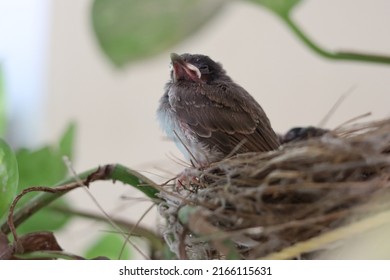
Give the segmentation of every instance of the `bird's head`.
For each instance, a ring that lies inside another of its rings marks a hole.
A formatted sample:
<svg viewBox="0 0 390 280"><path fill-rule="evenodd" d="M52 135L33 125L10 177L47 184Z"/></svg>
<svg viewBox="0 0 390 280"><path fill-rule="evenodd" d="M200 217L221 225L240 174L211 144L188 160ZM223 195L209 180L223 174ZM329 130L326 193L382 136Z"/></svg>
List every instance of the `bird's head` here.
<svg viewBox="0 0 390 280"><path fill-rule="evenodd" d="M208 83L216 80L222 77L227 77L221 65L208 57L208 56L196 54L192 55L187 53L180 55L173 53L171 55L171 76L172 82L182 81L193 82L199 83L200 82Z"/></svg>

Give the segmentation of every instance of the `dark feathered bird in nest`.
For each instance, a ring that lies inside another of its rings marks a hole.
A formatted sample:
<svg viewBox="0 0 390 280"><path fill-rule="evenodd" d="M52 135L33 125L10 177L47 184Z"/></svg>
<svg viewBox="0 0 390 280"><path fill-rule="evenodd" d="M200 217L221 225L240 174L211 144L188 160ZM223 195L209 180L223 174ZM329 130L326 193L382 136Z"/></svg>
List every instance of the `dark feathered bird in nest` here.
<svg viewBox="0 0 390 280"><path fill-rule="evenodd" d="M160 105L158 109L158 118L167 135L174 140L187 159L192 161L200 167L219 160L229 155L248 152L262 152L277 149L279 145L278 137L272 129L270 122L262 108L249 93L230 78L220 64L215 62L207 56L186 54L180 55L172 53L171 58L172 62L171 77L165 87L165 92L160 101Z"/></svg>

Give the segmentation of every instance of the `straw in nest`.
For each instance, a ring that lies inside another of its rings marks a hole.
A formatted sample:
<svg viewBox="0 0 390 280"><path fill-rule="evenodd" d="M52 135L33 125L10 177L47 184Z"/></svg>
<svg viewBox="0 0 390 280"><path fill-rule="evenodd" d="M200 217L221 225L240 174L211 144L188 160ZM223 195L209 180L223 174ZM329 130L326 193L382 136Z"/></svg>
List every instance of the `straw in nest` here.
<svg viewBox="0 0 390 280"><path fill-rule="evenodd" d="M167 219L167 227L164 236L170 248L179 258L202 259L238 258L243 259L268 258L313 258L316 252L334 247L334 242L362 230L361 224L368 215L379 213L389 210L390 181L390 119L371 123L350 125L331 131L319 137L284 145L278 150L270 152L241 154L212 164L207 169L188 168L184 171L187 177L192 179L178 190L168 185L165 192L160 192L164 202L159 205L160 214ZM390 214L381 218L379 224L389 222ZM337 235L329 237L333 233Z"/></svg>

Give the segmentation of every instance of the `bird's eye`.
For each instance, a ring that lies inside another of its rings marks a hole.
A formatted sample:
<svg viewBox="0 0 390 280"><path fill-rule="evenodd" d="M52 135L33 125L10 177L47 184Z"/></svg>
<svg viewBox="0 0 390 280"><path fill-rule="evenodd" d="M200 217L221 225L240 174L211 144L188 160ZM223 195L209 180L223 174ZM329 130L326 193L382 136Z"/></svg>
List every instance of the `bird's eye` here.
<svg viewBox="0 0 390 280"><path fill-rule="evenodd" d="M204 74L208 74L210 72L209 69L208 65L201 65L199 68L200 72Z"/></svg>
<svg viewBox="0 0 390 280"><path fill-rule="evenodd" d="M173 64L171 62L169 65L169 71L172 71L173 69Z"/></svg>

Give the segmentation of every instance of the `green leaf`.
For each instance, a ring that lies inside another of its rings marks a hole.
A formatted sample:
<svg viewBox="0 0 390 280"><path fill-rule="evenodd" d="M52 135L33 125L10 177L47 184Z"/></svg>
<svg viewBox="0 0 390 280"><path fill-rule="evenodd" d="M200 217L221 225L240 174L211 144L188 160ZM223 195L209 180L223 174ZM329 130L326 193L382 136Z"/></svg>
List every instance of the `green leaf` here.
<svg viewBox="0 0 390 280"><path fill-rule="evenodd" d="M16 195L18 187L18 181L19 177L18 172L18 167L15 155L13 151L3 139L0 139L0 221L8 211L10 205Z"/></svg>
<svg viewBox="0 0 390 280"><path fill-rule="evenodd" d="M22 190L28 187L35 186L50 186L64 178L67 173L66 167L62 160L61 154L53 147L47 146L34 151L26 149L22 149L18 150L16 155L19 164L20 178L19 190Z"/></svg>
<svg viewBox="0 0 390 280"><path fill-rule="evenodd" d="M123 238L117 234L112 233L108 233L101 236L87 251L85 255L86 259L91 259L100 256L108 257L110 259L114 259L118 260L124 243ZM122 254L119 259L125 260L129 260L131 253L127 245L125 247Z"/></svg>
<svg viewBox="0 0 390 280"><path fill-rule="evenodd" d="M6 127L6 122L7 118L6 117L5 100L4 83L3 72L1 66L0 68L0 137L2 137L5 135Z"/></svg>
<svg viewBox="0 0 390 280"><path fill-rule="evenodd" d="M94 0L92 8L92 23L99 43L104 52L116 66L122 66L135 60L157 54L171 47L190 35L207 23L212 17L219 12L227 0L167 0L163 1L149 0Z"/></svg>
<svg viewBox="0 0 390 280"><path fill-rule="evenodd" d="M46 146L36 150L21 149L17 151L16 155L19 166L20 182L19 187L19 191L32 186L52 186L65 178L68 172L67 168L63 160L63 156L65 155L69 157L72 155L75 127L72 123L66 130L57 146Z"/></svg>
<svg viewBox="0 0 390 280"><path fill-rule="evenodd" d="M261 5L269 9L279 15L283 17L288 16L292 10L301 0L251 0L251 1Z"/></svg>
<svg viewBox="0 0 390 280"><path fill-rule="evenodd" d="M63 160L64 155L70 157L72 154L75 129L75 125L71 124L66 130L60 140L58 145L54 146L46 146L36 150L21 149L17 151L16 156L19 167L19 192L29 187L36 186L53 186L60 181L64 180L68 173L67 168ZM48 209L43 209L34 215L18 228L18 233L25 233L37 230L55 230L61 228L68 221L70 216L65 214L52 211ZM17 208L22 207L28 201L38 194L38 192L32 192L24 196L18 203ZM57 199L54 203L64 207L67 206L66 201Z"/></svg>
<svg viewBox="0 0 390 280"><path fill-rule="evenodd" d="M37 214L33 215L24 223L18 226L17 231L19 235L20 235L32 232L45 231L54 231L59 229L63 227L68 221L71 217L71 215L64 212L54 211L47 207L40 210ZM58 199L50 205L66 208L69 207L67 202L63 199Z"/></svg>
<svg viewBox="0 0 390 280"><path fill-rule="evenodd" d="M159 191L157 187L156 189L156 184L141 174L136 171L132 170L121 165L117 164L112 172L111 176L113 180L117 180L134 187L143 193L150 198L156 200L157 198L156 196Z"/></svg>

